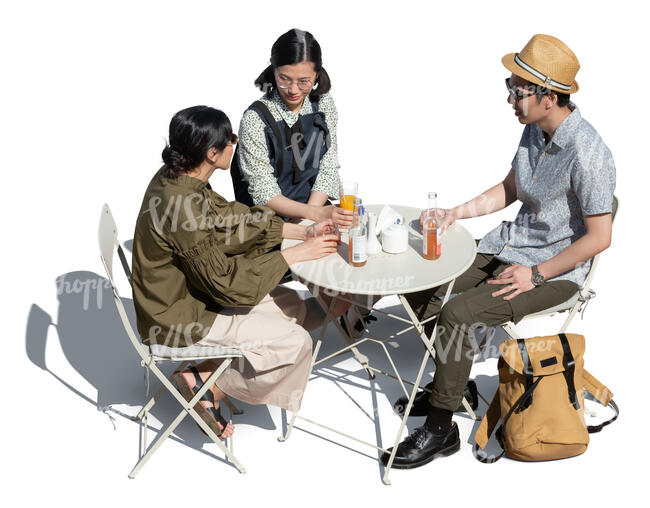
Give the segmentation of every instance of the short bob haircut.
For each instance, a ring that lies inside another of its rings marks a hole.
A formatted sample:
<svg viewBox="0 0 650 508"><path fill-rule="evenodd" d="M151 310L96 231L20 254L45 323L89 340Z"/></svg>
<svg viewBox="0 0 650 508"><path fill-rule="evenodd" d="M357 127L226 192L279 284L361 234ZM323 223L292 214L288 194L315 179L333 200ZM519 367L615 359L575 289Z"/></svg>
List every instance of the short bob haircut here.
<svg viewBox="0 0 650 508"><path fill-rule="evenodd" d="M331 88L331 82L328 74L322 66L322 58L320 45L311 33L297 29L292 29L279 37L272 46L270 64L255 80L255 85L265 93L266 97L271 97L273 90L277 88L274 71L278 67L286 65L294 65L305 61L312 62L317 73L316 82L316 89L311 91L309 95L310 100L316 100L322 95L326 94Z"/></svg>
<svg viewBox="0 0 650 508"><path fill-rule="evenodd" d="M197 167L205 160L208 150L213 147L220 151L224 149L232 139L232 127L229 119L222 111L206 106L195 106L177 112L172 118L169 128L169 144L162 150L162 158L165 165L165 176L173 178Z"/></svg>

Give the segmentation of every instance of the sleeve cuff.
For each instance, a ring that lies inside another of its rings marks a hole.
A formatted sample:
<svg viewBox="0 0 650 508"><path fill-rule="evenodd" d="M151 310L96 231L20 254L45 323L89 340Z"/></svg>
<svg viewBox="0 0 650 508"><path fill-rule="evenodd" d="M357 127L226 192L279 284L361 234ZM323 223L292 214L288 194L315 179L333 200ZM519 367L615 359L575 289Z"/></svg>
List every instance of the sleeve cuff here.
<svg viewBox="0 0 650 508"><path fill-rule="evenodd" d="M266 235L268 241L270 242L281 243L283 237L282 236L283 228L285 223L283 219L275 214L270 220Z"/></svg>

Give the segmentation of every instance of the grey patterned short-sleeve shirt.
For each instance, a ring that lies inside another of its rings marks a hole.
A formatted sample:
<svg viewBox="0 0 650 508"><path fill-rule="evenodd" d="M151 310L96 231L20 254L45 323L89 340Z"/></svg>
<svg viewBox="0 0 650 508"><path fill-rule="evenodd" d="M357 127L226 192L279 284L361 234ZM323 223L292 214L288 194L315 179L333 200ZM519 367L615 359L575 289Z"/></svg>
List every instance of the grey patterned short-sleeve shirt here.
<svg viewBox="0 0 650 508"><path fill-rule="evenodd" d="M531 266L542 263L558 254L586 233L584 216L611 212L616 178L614 161L609 150L597 132L581 115L575 104L571 103L573 110L557 129L552 139L546 143L541 129L535 123L526 125L516 154L512 163L516 181L517 199L523 203L514 221L506 221L486 235L479 243L478 252L493 254L502 262ZM590 260L549 280L570 280L582 287L591 264Z"/></svg>

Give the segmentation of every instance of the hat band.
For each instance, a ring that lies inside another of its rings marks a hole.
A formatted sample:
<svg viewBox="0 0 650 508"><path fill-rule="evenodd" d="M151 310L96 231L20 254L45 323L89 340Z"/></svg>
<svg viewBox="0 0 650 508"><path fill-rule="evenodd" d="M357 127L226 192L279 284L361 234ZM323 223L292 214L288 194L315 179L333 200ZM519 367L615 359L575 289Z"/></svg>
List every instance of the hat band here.
<svg viewBox="0 0 650 508"><path fill-rule="evenodd" d="M542 81L543 81L546 86L552 86L563 90L570 91L571 86L560 83L543 74L537 70L527 64L519 58L518 54L515 54L514 60L518 65L528 72L535 76Z"/></svg>

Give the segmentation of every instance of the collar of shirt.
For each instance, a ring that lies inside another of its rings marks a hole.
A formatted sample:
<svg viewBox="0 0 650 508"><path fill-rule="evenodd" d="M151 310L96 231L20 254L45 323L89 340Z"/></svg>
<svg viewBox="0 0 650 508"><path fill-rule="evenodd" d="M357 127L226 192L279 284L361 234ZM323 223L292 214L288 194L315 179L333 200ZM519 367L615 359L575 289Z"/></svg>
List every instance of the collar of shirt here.
<svg viewBox="0 0 650 508"><path fill-rule="evenodd" d="M298 113L292 112L285 104L280 97L278 91L274 89L271 101L282 118L290 127L296 122L299 116L312 113L311 102L308 95L304 100L302 106Z"/></svg>
<svg viewBox="0 0 650 508"><path fill-rule="evenodd" d="M552 139L546 144L543 131L535 124L534 124L537 130L537 134L541 141L541 145L549 147L554 143L558 148L562 149L566 148L570 141L574 136L577 128L581 121L581 115L577 106L571 101L569 108L573 108L572 112L563 120L556 130Z"/></svg>
<svg viewBox="0 0 650 508"><path fill-rule="evenodd" d="M205 188L208 183L196 178L188 175L182 174L174 179L170 179L177 184L190 189L200 191Z"/></svg>

